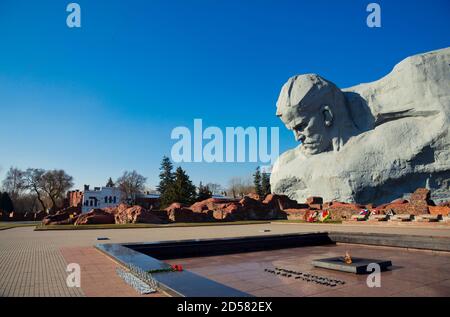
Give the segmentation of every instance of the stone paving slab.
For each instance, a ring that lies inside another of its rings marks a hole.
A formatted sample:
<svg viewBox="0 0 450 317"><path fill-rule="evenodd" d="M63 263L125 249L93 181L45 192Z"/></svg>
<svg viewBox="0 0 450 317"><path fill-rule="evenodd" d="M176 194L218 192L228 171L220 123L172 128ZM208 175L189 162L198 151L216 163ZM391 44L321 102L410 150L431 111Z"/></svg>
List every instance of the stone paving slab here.
<svg viewBox="0 0 450 317"><path fill-rule="evenodd" d="M196 227L129 229L90 230L72 231L33 231L33 227L14 228L0 231L0 292L0 296L85 296L82 290L75 288L68 288L66 284L67 275L66 271L67 263L61 252L61 248L76 247L91 247L98 243L148 242L156 241L204 238L218 238L292 233L338 231L361 232L361 227L344 225L290 224L279 224L273 223L251 225ZM444 236L450 237L450 230L438 229L389 228L364 226L363 231L368 232L395 233L423 235ZM103 241L97 241L97 237L107 237L111 240ZM435 288L428 290L429 293L433 293ZM262 232L267 228L271 232Z"/></svg>
<svg viewBox="0 0 450 317"><path fill-rule="evenodd" d="M252 252L237 254L175 259L167 260L169 264L181 264L184 268L193 272L229 286L256 296L266 296L270 297L285 296L305 297L312 296L327 297L331 296L354 297L415 296L427 296L450 297L450 270L444 269L450 267L450 254L429 254L425 252L412 252L405 250L367 248L363 246L349 245L331 245L323 246L303 247L280 250ZM314 267L311 262L319 257L343 257L347 250L353 257L372 258L392 260L393 264L391 270L381 273L381 288L369 288L366 283L367 275L360 275ZM293 278L296 276L286 277L265 272L265 269L275 269L276 267L299 272L307 273L323 277L345 281L345 284L332 287Z"/></svg>
<svg viewBox="0 0 450 317"><path fill-rule="evenodd" d="M81 271L81 288L86 296L91 297L162 297L166 295L159 293L141 295L129 285L122 280L116 273L116 268L123 267L93 247L65 247L60 250L67 263L76 263L80 265Z"/></svg>
<svg viewBox="0 0 450 317"><path fill-rule="evenodd" d="M67 264L57 246L50 241L44 243L31 239L8 239L2 236L0 243L0 283L0 297L10 296L19 297L50 297L54 296L61 297L84 296L83 292L80 289L67 287L66 280L67 274L66 272Z"/></svg>

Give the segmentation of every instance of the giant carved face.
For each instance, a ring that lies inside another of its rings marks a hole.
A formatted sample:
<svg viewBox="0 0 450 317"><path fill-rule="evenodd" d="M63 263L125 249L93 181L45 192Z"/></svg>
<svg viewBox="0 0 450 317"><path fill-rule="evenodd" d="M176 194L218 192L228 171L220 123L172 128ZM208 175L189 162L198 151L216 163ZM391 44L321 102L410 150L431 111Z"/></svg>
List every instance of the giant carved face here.
<svg viewBox="0 0 450 317"><path fill-rule="evenodd" d="M292 130L297 141L302 143L302 151L306 154L317 154L328 150L331 146L334 133L332 128L334 118L332 109L334 106L336 91L340 91L335 85L316 75L309 74L294 77L290 79L283 87L277 102L277 115L283 122L288 129Z"/></svg>

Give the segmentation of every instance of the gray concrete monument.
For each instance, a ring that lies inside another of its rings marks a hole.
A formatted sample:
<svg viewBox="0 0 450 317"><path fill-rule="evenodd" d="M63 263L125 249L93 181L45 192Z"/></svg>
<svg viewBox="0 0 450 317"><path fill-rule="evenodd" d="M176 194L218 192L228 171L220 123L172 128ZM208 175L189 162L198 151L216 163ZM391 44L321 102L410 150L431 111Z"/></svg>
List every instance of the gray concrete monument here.
<svg viewBox="0 0 450 317"><path fill-rule="evenodd" d="M301 144L297 147L282 154L273 167L271 182L273 192L286 195L301 202L309 196L321 196L326 201L334 200L364 203L383 203L405 195L420 187L432 189L433 197L437 201L450 199L450 48L409 57L396 65L391 73L379 80L345 89L340 89L333 83L316 74L308 74L291 77L283 87L277 103L277 115Z"/></svg>

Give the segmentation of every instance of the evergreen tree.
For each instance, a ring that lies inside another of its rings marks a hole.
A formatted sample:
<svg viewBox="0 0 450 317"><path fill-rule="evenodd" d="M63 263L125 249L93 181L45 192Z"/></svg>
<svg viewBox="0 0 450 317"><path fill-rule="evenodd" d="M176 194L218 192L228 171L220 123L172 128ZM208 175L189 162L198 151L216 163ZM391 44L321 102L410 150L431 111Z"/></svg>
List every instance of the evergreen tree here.
<svg viewBox="0 0 450 317"><path fill-rule="evenodd" d="M212 197L212 193L208 185L204 186L203 186L201 181L198 188L198 192L197 201L202 201L208 199Z"/></svg>
<svg viewBox="0 0 450 317"><path fill-rule="evenodd" d="M106 183L106 187L115 187L115 183L113 181L111 177L108 179L107 185Z"/></svg>
<svg viewBox="0 0 450 317"><path fill-rule="evenodd" d="M263 196L262 186L261 181L261 176L260 167L257 167L254 175L253 176L255 192L261 197Z"/></svg>
<svg viewBox="0 0 450 317"><path fill-rule="evenodd" d="M271 194L270 178L270 174L266 173L262 173L261 185L263 194L264 197L270 194Z"/></svg>
<svg viewBox="0 0 450 317"><path fill-rule="evenodd" d="M188 205L192 204L195 200L196 196L196 187L192 183L189 177L184 170L180 167L178 167L175 172L174 175L175 178L173 184L170 185L165 196L166 202L170 204L170 203L177 202Z"/></svg>
<svg viewBox="0 0 450 317"><path fill-rule="evenodd" d="M157 188L160 194L161 206L165 207L169 205L174 202L170 196L172 194L168 190L172 187L175 180L175 177L173 173L173 164L167 156L164 156L161 164L159 178L160 178L160 182Z"/></svg>
<svg viewBox="0 0 450 317"><path fill-rule="evenodd" d="M3 209L3 195L1 191L0 194L0 221L4 221L7 220L7 215L5 211Z"/></svg>
<svg viewBox="0 0 450 317"><path fill-rule="evenodd" d="M0 193L0 210L2 210L4 212L9 213L14 211L14 206L12 201L8 193L6 192L2 193Z"/></svg>

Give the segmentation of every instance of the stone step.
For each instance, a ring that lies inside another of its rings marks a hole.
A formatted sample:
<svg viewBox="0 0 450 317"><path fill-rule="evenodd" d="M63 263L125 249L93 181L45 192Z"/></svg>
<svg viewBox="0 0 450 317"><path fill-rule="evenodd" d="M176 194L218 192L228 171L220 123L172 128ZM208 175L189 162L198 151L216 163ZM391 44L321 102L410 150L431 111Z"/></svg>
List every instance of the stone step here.
<svg viewBox="0 0 450 317"><path fill-rule="evenodd" d="M424 214L426 215L421 215L415 216L415 221L420 222L440 222L438 221L442 218L440 217L442 216L438 215Z"/></svg>
<svg viewBox="0 0 450 317"><path fill-rule="evenodd" d="M368 219L367 216L363 215L352 215L351 220L354 221L366 221Z"/></svg>
<svg viewBox="0 0 450 317"><path fill-rule="evenodd" d="M389 217L386 215L373 215L369 217L369 221L379 222L380 221L387 221Z"/></svg>
<svg viewBox="0 0 450 317"><path fill-rule="evenodd" d="M389 220L391 221L398 222L407 222L412 220L413 218L413 216L408 214L399 214L401 215L397 215L391 216Z"/></svg>

